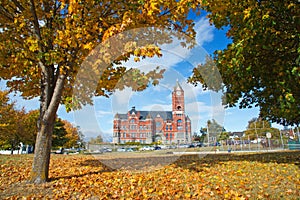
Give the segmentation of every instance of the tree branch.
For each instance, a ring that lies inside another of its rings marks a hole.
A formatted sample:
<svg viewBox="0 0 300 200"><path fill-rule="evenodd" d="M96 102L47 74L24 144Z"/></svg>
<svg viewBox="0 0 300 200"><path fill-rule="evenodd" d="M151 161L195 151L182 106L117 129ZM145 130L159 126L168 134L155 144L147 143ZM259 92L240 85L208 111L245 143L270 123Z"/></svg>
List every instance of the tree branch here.
<svg viewBox="0 0 300 200"><path fill-rule="evenodd" d="M16 0L12 0L16 6L18 8L23 12L25 10L23 6Z"/></svg>
<svg viewBox="0 0 300 200"><path fill-rule="evenodd" d="M31 4L31 12L33 16L33 20L34 30L36 35L40 42L42 40L41 33L40 34L40 29L38 19L36 12L34 0L30 0Z"/></svg>
<svg viewBox="0 0 300 200"><path fill-rule="evenodd" d="M57 79L54 91L52 96L51 101L43 118L44 121L46 122L52 118L53 116L54 118L56 113L61 100L62 92L63 92L64 84L66 78L66 74L60 74Z"/></svg>
<svg viewBox="0 0 300 200"><path fill-rule="evenodd" d="M14 20L14 16L10 13L1 5L0 6L0 13L4 15L2 16L4 16L8 19L13 22Z"/></svg>

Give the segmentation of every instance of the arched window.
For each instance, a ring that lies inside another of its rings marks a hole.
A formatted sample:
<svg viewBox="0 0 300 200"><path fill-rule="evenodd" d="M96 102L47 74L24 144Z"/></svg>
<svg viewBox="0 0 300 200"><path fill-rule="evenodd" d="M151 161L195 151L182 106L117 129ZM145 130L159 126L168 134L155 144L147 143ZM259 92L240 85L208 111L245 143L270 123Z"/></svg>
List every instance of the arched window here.
<svg viewBox="0 0 300 200"><path fill-rule="evenodd" d="M177 130L182 130L183 128L182 120L180 119L178 119L177 122Z"/></svg>

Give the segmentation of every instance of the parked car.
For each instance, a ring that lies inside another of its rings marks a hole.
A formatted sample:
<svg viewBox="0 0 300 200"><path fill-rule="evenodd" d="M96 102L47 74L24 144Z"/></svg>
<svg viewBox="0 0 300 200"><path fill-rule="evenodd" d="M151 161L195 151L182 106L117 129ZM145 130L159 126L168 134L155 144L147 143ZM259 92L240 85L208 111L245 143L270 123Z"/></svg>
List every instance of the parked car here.
<svg viewBox="0 0 300 200"><path fill-rule="evenodd" d="M119 148L118 147L117 152L125 152L127 150L124 148Z"/></svg>
<svg viewBox="0 0 300 200"><path fill-rule="evenodd" d="M133 149L131 148L126 148L125 151L128 152L133 152Z"/></svg>
<svg viewBox="0 0 300 200"><path fill-rule="evenodd" d="M198 143L197 142L196 147L202 147L204 145L202 143Z"/></svg>
<svg viewBox="0 0 300 200"><path fill-rule="evenodd" d="M103 152L112 152L112 149L105 147L104 147L100 150Z"/></svg>
<svg viewBox="0 0 300 200"><path fill-rule="evenodd" d="M65 152L64 148L61 148L57 150L56 149L55 154L63 154Z"/></svg>
<svg viewBox="0 0 300 200"><path fill-rule="evenodd" d="M181 144L180 143L179 148L188 148L190 146L186 144Z"/></svg>
<svg viewBox="0 0 300 200"><path fill-rule="evenodd" d="M154 150L154 147L149 146L145 146L140 149L143 151Z"/></svg>
<svg viewBox="0 0 300 200"><path fill-rule="evenodd" d="M156 146L155 145L154 150L160 150L163 149L159 146Z"/></svg>

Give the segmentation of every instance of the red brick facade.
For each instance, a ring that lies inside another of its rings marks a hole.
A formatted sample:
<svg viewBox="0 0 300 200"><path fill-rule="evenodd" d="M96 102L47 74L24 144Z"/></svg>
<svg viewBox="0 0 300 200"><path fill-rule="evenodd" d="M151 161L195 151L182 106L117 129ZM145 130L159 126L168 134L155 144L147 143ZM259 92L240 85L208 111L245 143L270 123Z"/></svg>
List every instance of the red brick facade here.
<svg viewBox="0 0 300 200"><path fill-rule="evenodd" d="M160 140L164 144L191 143L191 121L185 113L184 92L181 86L177 83L172 93L172 111L139 111L134 107L129 111L125 114L116 114L114 118L113 125L113 143L139 142L145 144L149 144L155 141Z"/></svg>

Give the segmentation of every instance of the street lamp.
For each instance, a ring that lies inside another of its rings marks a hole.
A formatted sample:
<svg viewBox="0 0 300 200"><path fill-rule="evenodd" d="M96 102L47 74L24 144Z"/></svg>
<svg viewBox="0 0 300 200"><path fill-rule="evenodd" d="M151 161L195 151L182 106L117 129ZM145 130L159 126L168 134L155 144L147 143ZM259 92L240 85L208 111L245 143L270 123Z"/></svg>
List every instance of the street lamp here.
<svg viewBox="0 0 300 200"><path fill-rule="evenodd" d="M268 132L267 131L266 136L268 140L269 149L271 150L271 143L270 142L271 134L272 133Z"/></svg>
<svg viewBox="0 0 300 200"><path fill-rule="evenodd" d="M259 144L259 140L257 130L256 124L257 122L257 117L255 120L254 126L255 124L255 131L257 138L257 147L259 151L260 149Z"/></svg>

